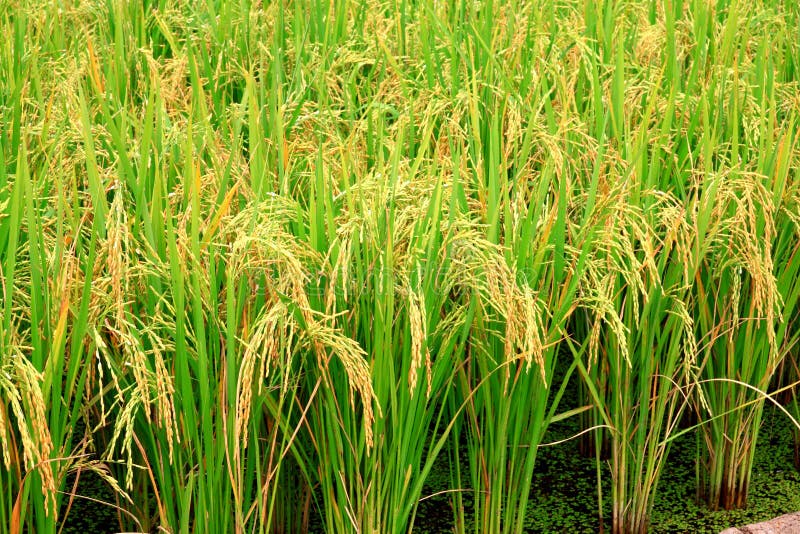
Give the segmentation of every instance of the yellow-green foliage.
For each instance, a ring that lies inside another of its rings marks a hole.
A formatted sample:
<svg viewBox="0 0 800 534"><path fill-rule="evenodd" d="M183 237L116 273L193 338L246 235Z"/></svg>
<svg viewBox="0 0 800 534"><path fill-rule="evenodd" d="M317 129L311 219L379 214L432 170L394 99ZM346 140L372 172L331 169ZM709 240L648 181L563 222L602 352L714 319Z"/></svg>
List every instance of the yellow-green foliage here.
<svg viewBox="0 0 800 534"><path fill-rule="evenodd" d="M0 1L0 532L56 533L73 506L71 475L93 470L113 488L120 530L221 533L306 531L312 514L327 532L399 533L411 531L433 462L449 460L456 532L523 533L538 449L551 422L582 413L611 445L613 532L645 532L664 461L685 411L698 411L703 491L711 507L744 506L763 405L780 362L797 355L800 228L798 117L800 109L800 7L789 0L492 0L288 0ZM586 406L563 413L559 401L580 380Z"/></svg>

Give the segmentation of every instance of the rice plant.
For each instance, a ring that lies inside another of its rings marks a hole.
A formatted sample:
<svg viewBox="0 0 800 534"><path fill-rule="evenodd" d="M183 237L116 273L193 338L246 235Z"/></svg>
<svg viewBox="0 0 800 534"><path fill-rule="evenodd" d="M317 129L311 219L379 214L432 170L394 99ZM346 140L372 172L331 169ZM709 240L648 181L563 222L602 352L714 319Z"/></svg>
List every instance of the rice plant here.
<svg viewBox="0 0 800 534"><path fill-rule="evenodd" d="M694 433L701 442L699 488L711 509L744 506L763 407L787 386L772 390L778 367L791 368L798 350L800 208L797 81L800 64L797 4L781 0L436 1L306 0L258 1L0 0L0 389L0 534L68 530L82 502L113 514L115 532L412 532L429 491L447 498L455 532L523 532L536 501L533 479L550 424L580 415L595 446L598 477L608 449L613 532L645 532L670 446L679 433ZM450 469L450 484L430 490L434 472ZM698 425L677 431L678 421L691 406ZM598 518L603 521L603 482L598 480ZM573 394L582 397L576 408L562 407ZM105 485L99 493L85 484L89 477Z"/></svg>

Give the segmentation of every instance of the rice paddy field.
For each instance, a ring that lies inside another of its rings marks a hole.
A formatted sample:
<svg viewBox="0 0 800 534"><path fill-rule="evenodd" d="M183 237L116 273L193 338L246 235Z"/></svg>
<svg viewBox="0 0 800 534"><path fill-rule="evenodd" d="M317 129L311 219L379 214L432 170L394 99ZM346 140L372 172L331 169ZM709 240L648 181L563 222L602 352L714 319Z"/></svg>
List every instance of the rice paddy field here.
<svg viewBox="0 0 800 534"><path fill-rule="evenodd" d="M800 5L792 0L0 0L0 534L91 532L192 533L343 533L714 532L738 522L800 510L797 383L800 378L800 127Z"/></svg>

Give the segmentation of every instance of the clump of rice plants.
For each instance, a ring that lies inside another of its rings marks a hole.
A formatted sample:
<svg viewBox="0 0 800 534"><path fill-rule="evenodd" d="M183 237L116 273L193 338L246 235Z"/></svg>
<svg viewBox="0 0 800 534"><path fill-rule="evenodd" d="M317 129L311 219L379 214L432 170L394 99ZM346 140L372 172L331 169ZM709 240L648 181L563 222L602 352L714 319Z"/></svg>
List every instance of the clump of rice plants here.
<svg viewBox="0 0 800 534"><path fill-rule="evenodd" d="M539 455L551 423L579 416L589 423L581 435L597 442L597 476L608 451L611 485L598 480L598 522L610 501L613 532L647 532L659 479L675 436L693 433L699 444L698 492L710 509L745 506L764 403L787 400L773 392L777 368L796 366L800 255L800 151L798 145L800 46L797 4L775 0L460 1L311 0L206 2L93 0L23 2L6 0L0 6L0 176L0 533L60 533L81 499L116 516L111 530L146 532L413 532L435 466L447 465L451 480L435 494L448 500L455 532L525 532ZM108 488L93 495L80 480L89 471ZM580 405L561 408L572 387L582 389ZM681 425L689 407L696 421Z"/></svg>

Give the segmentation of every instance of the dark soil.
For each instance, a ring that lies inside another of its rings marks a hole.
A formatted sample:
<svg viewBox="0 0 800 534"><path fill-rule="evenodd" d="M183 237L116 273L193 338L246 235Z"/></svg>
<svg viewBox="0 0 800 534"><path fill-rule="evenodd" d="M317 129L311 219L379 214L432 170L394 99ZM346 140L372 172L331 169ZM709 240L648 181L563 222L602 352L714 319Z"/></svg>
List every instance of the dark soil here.
<svg viewBox="0 0 800 534"><path fill-rule="evenodd" d="M748 524L767 520L780 515L800 510L800 476L793 464L793 435L790 421L775 408L766 408L758 444L747 509L732 511L711 511L696 499L697 480L696 463L698 442L692 432L677 439L672 448L660 480L654 506L650 530L653 534L696 533L717 533L731 526ZM529 519L529 532L599 533L596 465L594 459L581 457L575 443L543 448L537 462L537 473ZM610 477L606 464L602 470L605 525L607 533L610 527ZM573 435L578 431L577 421L565 421L561 428L553 428L551 439L558 439L571 431Z"/></svg>
<svg viewBox="0 0 800 534"><path fill-rule="evenodd" d="M733 511L711 511L697 499L697 461L698 443L696 433L690 432L676 439L672 447L658 486L651 523L650 532L654 534L701 533L715 534L731 526L760 522L788 513L800 511L800 474L794 467L794 436L791 421L773 405L765 407L762 429L759 436L747 508ZM598 510L597 469L595 459L580 455L578 439L562 444L541 448L538 456L526 528L529 533L579 533L594 534L601 531ZM420 503L419 516L415 524L415 532L435 534L452 532L453 514L448 495L441 495ZM558 441L578 434L581 429L579 418L574 417L550 426L545 442ZM606 532L610 532L610 474L606 463L601 468L604 526ZM447 458L443 455L429 489L431 493L445 489L449 480ZM575 399L566 398L563 403L565 410L575 407ZM464 501L470 501L468 492Z"/></svg>
<svg viewBox="0 0 800 534"><path fill-rule="evenodd" d="M60 516L64 523L63 534L83 534L87 533L110 534L120 531L116 510L112 507L98 502L115 503L114 494L111 488L96 474L92 472L83 472L78 480L77 495L73 500L67 516L63 516L67 511L68 498L66 498ZM75 478L75 474L70 474L67 478L66 491L72 491Z"/></svg>

